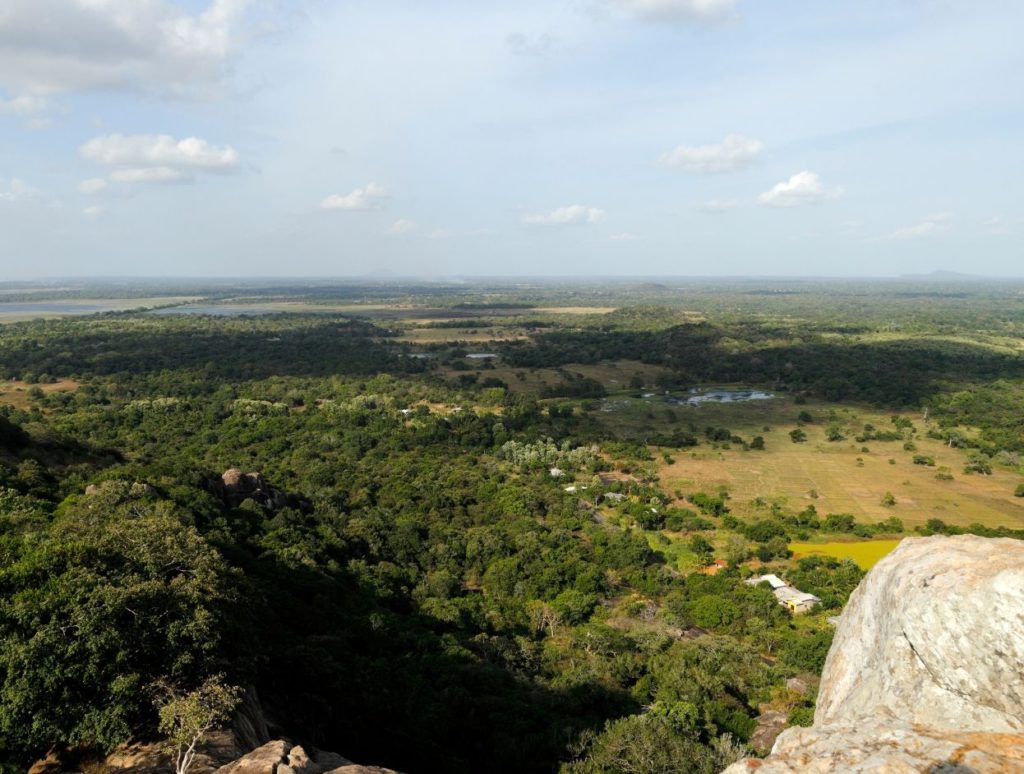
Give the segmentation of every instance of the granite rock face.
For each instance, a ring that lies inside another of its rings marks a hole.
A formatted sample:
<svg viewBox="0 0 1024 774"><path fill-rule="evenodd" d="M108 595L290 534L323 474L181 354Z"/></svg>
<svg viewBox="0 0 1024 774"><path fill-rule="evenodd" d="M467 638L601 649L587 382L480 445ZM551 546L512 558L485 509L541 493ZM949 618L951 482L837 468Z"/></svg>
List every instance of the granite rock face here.
<svg viewBox="0 0 1024 774"><path fill-rule="evenodd" d="M958 536L908 539L875 567L853 594L841 618L823 672L813 727L789 729L778 738L768 759L742 761L725 770L730 774L757 771L766 774L797 772L930 772L938 774L1024 771L1024 541Z"/></svg>
<svg viewBox="0 0 1024 774"><path fill-rule="evenodd" d="M215 774L398 774L392 770L371 766L361 766L332 753L319 753L313 758L300 746L295 746L284 740L276 740L267 743L234 761L216 770Z"/></svg>

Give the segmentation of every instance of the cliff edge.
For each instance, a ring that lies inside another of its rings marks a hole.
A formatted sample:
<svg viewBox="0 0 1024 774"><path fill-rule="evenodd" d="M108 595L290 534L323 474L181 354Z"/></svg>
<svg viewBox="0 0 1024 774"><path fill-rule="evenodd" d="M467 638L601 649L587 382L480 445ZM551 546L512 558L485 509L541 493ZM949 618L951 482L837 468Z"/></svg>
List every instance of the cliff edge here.
<svg viewBox="0 0 1024 774"><path fill-rule="evenodd" d="M767 760L750 759L730 766L724 774L864 773L990 774L1024 770L1024 541L960 536L907 539L874 567L852 595L839 623L823 672L813 727L788 729L777 740Z"/></svg>

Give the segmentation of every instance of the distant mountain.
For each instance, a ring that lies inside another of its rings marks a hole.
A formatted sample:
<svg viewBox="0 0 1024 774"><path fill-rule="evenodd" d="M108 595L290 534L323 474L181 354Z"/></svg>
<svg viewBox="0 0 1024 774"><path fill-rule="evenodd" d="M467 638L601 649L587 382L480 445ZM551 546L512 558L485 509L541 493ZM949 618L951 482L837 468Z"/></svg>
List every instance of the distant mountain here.
<svg viewBox="0 0 1024 774"><path fill-rule="evenodd" d="M943 281L981 281L995 279L995 278L963 273L949 270L936 270L929 273L905 274L899 276L900 279L909 279Z"/></svg>

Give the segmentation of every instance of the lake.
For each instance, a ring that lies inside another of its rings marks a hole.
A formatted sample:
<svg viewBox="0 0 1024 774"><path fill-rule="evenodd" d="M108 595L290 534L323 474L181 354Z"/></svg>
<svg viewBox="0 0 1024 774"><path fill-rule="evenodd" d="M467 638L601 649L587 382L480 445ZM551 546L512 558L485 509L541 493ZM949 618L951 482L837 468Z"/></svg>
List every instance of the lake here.
<svg viewBox="0 0 1024 774"><path fill-rule="evenodd" d="M691 391L688 397L678 397L672 396L667 398L666 402L676 405L697 406L706 403L736 403L772 399L774 394L758 390L728 390Z"/></svg>

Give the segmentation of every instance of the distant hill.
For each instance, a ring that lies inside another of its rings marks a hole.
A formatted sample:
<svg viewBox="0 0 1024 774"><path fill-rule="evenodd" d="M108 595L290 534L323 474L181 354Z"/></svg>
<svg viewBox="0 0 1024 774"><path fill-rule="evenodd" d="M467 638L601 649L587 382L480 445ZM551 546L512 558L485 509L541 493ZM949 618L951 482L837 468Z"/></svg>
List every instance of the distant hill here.
<svg viewBox="0 0 1024 774"><path fill-rule="evenodd" d="M947 270L936 270L929 273L905 274L899 275L899 279L933 280L931 281L985 281L999 278L988 277Z"/></svg>

